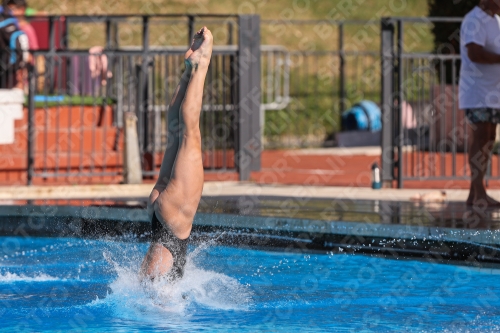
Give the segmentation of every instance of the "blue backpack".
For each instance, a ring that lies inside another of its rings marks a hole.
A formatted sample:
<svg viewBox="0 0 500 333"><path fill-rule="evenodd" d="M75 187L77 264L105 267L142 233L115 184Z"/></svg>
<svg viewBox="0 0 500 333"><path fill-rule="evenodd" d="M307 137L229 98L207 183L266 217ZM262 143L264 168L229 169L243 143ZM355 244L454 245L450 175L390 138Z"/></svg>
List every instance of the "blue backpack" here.
<svg viewBox="0 0 500 333"><path fill-rule="evenodd" d="M20 30L18 20L9 13L11 12L4 10L4 6L0 6L0 88L6 88L8 89L16 86L18 75L15 75L17 71L24 68L27 62L29 45L26 34Z"/></svg>

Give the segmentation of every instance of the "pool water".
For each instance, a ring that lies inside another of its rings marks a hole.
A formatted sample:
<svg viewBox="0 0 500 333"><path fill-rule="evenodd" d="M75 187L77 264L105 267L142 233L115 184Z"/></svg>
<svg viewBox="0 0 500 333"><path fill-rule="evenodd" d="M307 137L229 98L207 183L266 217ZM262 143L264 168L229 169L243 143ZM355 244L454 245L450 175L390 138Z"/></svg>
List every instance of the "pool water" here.
<svg viewBox="0 0 500 333"><path fill-rule="evenodd" d="M468 268L414 261L393 260L357 255L272 252L204 244L191 247L184 279L173 284L163 281L141 284L136 274L148 245L144 243L66 238L36 238L0 237L0 331L11 332L95 331L138 332L166 331L171 332L421 332L500 332L500 303L499 270Z"/></svg>

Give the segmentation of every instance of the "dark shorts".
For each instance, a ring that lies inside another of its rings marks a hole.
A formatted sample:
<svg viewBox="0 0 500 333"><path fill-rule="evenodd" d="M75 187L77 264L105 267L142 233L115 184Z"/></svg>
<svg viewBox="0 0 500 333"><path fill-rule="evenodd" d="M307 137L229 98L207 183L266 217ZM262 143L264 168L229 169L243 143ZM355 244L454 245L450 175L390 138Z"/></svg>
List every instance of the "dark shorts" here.
<svg viewBox="0 0 500 333"><path fill-rule="evenodd" d="M472 123L488 122L496 124L500 123L500 109L483 107L484 108L476 108L466 109L465 112L467 119Z"/></svg>
<svg viewBox="0 0 500 333"><path fill-rule="evenodd" d="M152 224L152 241L161 244L170 251L173 257L173 265L172 269L169 274L169 278L176 279L181 278L183 275L185 263L186 263L187 249L189 238L182 240L178 238L166 227L160 222L156 216L156 213L153 213Z"/></svg>

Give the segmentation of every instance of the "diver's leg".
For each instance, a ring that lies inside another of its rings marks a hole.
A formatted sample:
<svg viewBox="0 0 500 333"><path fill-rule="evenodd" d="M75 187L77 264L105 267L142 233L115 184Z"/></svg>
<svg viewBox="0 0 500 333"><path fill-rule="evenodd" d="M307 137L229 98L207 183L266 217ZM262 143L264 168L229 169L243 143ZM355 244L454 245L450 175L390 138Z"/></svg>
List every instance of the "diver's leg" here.
<svg viewBox="0 0 500 333"><path fill-rule="evenodd" d="M161 165L158 179L150 195L148 206L148 212L151 218L153 211L153 204L157 198L160 192L164 190L169 183L176 157L179 149L180 141L180 109L183 102L191 74L191 66L187 64L186 68L181 77L180 81L175 90L167 114L167 147L165 151ZM188 55L186 54L186 59Z"/></svg>

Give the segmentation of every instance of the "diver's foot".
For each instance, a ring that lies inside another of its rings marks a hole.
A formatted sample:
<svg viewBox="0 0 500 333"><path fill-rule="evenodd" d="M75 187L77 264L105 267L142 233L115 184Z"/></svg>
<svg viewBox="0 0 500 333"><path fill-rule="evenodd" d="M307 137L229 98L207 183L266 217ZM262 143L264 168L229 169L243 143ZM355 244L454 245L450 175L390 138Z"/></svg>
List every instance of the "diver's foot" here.
<svg viewBox="0 0 500 333"><path fill-rule="evenodd" d="M213 37L209 29L204 27L198 31L193 38L192 44L189 50L186 52L185 57L186 64L190 66L194 69L202 68L207 69L210 62L212 51L213 41Z"/></svg>

